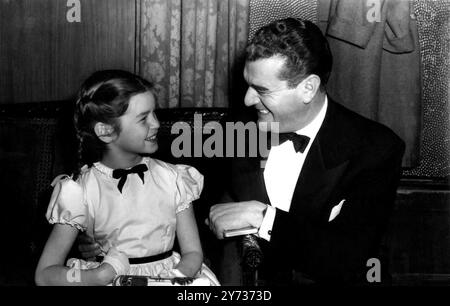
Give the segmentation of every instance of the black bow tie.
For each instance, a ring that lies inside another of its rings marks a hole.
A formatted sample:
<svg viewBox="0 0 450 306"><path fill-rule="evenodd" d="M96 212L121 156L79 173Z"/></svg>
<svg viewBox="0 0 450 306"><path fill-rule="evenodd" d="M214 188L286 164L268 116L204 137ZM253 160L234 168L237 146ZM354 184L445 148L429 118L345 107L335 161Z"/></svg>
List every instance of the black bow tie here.
<svg viewBox="0 0 450 306"><path fill-rule="evenodd" d="M311 139L307 136L303 135L299 135L295 133L291 132L292 133L280 133L279 136L279 144L281 144L288 140L292 141L294 146L295 151L298 152L300 151L302 153L304 152L310 140Z"/></svg>
<svg viewBox="0 0 450 306"><path fill-rule="evenodd" d="M122 189L127 179L128 174L132 173L136 173L141 179L144 184L144 172L148 170L148 169L147 165L143 164L139 164L129 169L117 169L113 170L112 174L113 178L118 179L120 178L118 185L118 189L122 194Z"/></svg>

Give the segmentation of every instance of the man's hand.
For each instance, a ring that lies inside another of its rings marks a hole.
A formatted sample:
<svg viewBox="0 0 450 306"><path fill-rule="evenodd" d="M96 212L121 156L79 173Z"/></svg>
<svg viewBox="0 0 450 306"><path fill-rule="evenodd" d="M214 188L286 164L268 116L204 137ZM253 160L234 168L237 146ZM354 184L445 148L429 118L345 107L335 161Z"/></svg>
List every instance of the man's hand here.
<svg viewBox="0 0 450 306"><path fill-rule="evenodd" d="M209 217L205 222L215 234L218 239L223 239L223 232L226 230L238 229L250 226L257 228L261 226L267 205L258 201L247 201L243 202L234 202L221 204L217 204L211 207Z"/></svg>
<svg viewBox="0 0 450 306"><path fill-rule="evenodd" d="M78 248L78 249L81 253L83 259L90 261L95 261L95 257L101 253L100 245L94 241L95 240L84 233L80 233L77 238Z"/></svg>

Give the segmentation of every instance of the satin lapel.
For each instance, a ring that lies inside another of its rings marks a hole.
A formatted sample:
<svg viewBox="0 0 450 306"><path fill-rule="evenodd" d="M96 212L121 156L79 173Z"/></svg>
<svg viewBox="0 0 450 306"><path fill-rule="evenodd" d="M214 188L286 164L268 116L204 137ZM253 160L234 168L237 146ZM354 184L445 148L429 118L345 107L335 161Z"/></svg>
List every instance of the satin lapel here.
<svg viewBox="0 0 450 306"><path fill-rule="evenodd" d="M321 195L320 188L326 171L323 160L320 148L316 140L311 147L300 174L293 194L291 205L290 212L294 214L309 215L314 211L313 203L316 202L316 198Z"/></svg>
<svg viewBox="0 0 450 306"><path fill-rule="evenodd" d="M335 188L339 182L339 180L347 167L348 161L343 162L331 168L327 168L324 163L322 151L317 141L312 146L306 159L298 180L296 186L292 199L290 212L297 214L309 219L318 219L322 221L328 220L329 212L333 202L329 200L336 191Z"/></svg>
<svg viewBox="0 0 450 306"><path fill-rule="evenodd" d="M323 153L323 161L326 168L330 169L346 161L360 150L364 142L364 136L358 128L355 122L355 114L351 114L350 111L330 99L329 100L327 114L316 138Z"/></svg>

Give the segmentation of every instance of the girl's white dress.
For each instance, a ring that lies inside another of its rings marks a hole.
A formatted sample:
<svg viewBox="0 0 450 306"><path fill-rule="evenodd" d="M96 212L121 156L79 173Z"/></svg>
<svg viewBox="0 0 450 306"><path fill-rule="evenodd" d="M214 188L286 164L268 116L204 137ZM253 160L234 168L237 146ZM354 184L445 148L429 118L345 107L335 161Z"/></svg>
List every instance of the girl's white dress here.
<svg viewBox="0 0 450 306"><path fill-rule="evenodd" d="M149 170L144 173L144 184L138 174L128 174L127 179L121 193L117 187L119 179L112 178L112 169L98 162L91 167L83 167L80 175L76 182L66 175L57 176L53 184L55 186L46 215L50 224L59 223L71 225L93 237L101 246L103 256L112 247L123 253L129 258L140 258L160 254L173 249L176 232L176 215L190 206L192 201L198 199L203 187L203 177L195 168L185 165L174 165L155 159L144 157L141 162L146 164ZM176 266L180 259L180 255L174 251L173 256L154 262L142 264L130 264L130 270L125 274L136 275L143 275L156 277L165 276ZM214 274L204 263L197 276L198 281L192 284L220 285Z"/></svg>

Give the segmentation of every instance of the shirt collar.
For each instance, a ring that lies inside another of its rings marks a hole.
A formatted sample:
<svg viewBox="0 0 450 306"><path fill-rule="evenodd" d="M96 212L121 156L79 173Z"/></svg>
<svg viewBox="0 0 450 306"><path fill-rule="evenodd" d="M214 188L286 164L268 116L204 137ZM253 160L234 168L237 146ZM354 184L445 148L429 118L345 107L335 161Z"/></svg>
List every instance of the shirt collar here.
<svg viewBox="0 0 450 306"><path fill-rule="evenodd" d="M93 165L97 170L106 175L109 177L112 177L112 173L114 169L111 168L105 165L99 161L99 162L94 163ZM144 164L149 165L149 162L150 158L146 156L144 157L143 157L139 163L135 165L141 164ZM129 169L133 167L130 167L126 169Z"/></svg>

